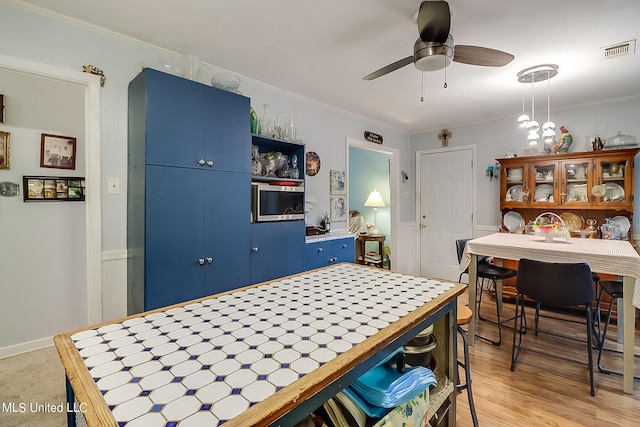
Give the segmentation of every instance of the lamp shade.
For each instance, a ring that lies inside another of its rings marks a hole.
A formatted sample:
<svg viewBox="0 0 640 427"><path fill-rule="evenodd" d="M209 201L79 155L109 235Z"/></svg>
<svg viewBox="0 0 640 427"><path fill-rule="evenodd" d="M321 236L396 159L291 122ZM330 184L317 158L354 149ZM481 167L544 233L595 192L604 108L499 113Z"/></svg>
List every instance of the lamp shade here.
<svg viewBox="0 0 640 427"><path fill-rule="evenodd" d="M381 195L377 190L373 190L368 197L364 204L364 206L369 207L384 207L385 205Z"/></svg>

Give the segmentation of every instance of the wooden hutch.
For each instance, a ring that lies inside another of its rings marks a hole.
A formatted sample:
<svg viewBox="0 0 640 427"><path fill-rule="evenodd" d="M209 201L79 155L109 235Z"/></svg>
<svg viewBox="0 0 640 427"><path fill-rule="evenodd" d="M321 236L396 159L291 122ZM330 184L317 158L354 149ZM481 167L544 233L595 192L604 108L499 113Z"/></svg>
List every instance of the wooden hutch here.
<svg viewBox="0 0 640 427"><path fill-rule="evenodd" d="M634 177L635 157L640 147L625 149L529 156L497 159L501 167L500 178L500 210L503 218L508 211L516 211L523 217L526 224L545 212L553 212L559 215L565 212L575 213L584 220L595 219L598 230L608 217L627 216L632 223L634 210ZM504 282L504 296L515 296L515 278ZM596 197L592 192L593 186L605 186L597 188L606 191L602 197ZM518 262L505 260L505 266L514 268ZM628 234L633 244L632 228ZM599 234L590 237L599 239ZM581 228L586 228L587 224L583 223Z"/></svg>

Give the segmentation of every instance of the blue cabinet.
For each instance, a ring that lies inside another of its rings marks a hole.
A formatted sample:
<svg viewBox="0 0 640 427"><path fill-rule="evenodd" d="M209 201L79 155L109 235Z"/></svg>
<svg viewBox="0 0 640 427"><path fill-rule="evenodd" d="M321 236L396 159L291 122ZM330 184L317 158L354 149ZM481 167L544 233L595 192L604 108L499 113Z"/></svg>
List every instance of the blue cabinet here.
<svg viewBox="0 0 640 427"><path fill-rule="evenodd" d="M262 222L251 224L251 283L254 284L293 274L299 273L305 270L305 228L304 221L293 221Z"/></svg>
<svg viewBox="0 0 640 427"><path fill-rule="evenodd" d="M355 255L354 250L354 237L341 238L307 243L305 248L306 270L318 268L342 262L354 262Z"/></svg>
<svg viewBox="0 0 640 427"><path fill-rule="evenodd" d="M251 143L248 98L146 68L129 84L129 147L127 237L128 251L128 313L133 314L248 285L250 280L250 174Z"/></svg>

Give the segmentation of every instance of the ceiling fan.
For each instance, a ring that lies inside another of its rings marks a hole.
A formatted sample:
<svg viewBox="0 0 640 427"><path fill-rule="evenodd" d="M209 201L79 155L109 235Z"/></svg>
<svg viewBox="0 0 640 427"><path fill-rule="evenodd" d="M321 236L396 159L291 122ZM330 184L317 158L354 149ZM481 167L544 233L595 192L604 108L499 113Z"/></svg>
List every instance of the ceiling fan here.
<svg viewBox="0 0 640 427"><path fill-rule="evenodd" d="M504 66L513 60L514 56L505 52L484 47L465 45L454 45L454 40L450 33L451 16L448 2L441 0L428 0L421 3L417 17L417 25L420 36L414 44L414 54L386 66L364 77L363 80L372 80L397 70L412 63L421 71L435 71L446 67L453 61L472 65L498 67Z"/></svg>

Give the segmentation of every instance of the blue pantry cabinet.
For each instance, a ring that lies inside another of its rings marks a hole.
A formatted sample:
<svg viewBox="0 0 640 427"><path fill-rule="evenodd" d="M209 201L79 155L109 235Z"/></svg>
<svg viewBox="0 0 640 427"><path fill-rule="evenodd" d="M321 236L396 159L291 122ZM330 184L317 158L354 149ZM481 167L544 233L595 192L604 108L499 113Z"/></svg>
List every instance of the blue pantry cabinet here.
<svg viewBox="0 0 640 427"><path fill-rule="evenodd" d="M254 284L305 271L305 260L304 256L305 246L305 231L304 220L288 221L251 223L251 283Z"/></svg>
<svg viewBox="0 0 640 427"><path fill-rule="evenodd" d="M128 313L133 314L248 285L250 281L250 171L251 143L248 98L146 68L129 85L128 243Z"/></svg>

